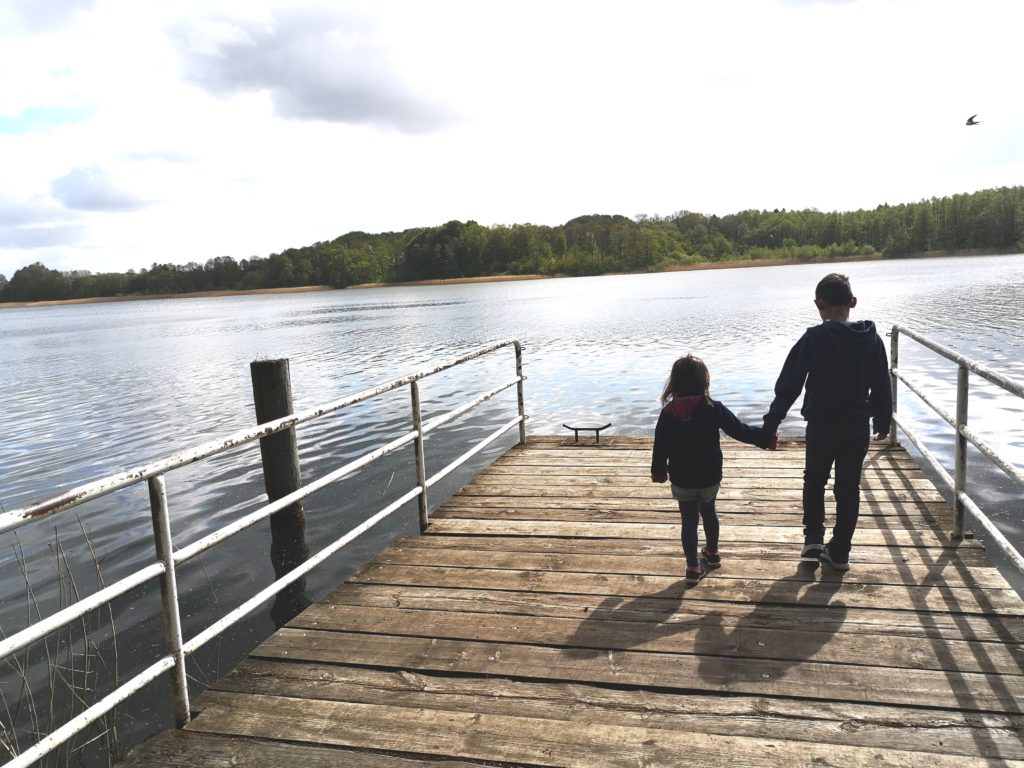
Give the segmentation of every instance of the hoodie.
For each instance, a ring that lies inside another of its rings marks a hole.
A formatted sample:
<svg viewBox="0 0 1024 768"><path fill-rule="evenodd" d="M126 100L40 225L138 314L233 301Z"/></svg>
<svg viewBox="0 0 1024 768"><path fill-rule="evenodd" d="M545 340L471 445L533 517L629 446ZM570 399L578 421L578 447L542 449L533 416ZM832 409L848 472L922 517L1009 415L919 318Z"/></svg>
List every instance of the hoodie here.
<svg viewBox="0 0 1024 768"><path fill-rule="evenodd" d="M829 320L808 329L791 350L776 383L775 392L776 396L763 420L764 429L774 433L807 383L801 412L810 427L830 429L857 429L873 418L873 433L881 434L889 431L892 415L892 397L886 350L873 322L867 320L848 323Z"/></svg>
<svg viewBox="0 0 1024 768"><path fill-rule="evenodd" d="M723 459L720 443L720 430L742 442L766 448L774 433L744 424L724 404L699 395L678 397L669 402L662 410L656 426L651 469L653 475L669 475L672 484L685 488L705 488L721 483Z"/></svg>

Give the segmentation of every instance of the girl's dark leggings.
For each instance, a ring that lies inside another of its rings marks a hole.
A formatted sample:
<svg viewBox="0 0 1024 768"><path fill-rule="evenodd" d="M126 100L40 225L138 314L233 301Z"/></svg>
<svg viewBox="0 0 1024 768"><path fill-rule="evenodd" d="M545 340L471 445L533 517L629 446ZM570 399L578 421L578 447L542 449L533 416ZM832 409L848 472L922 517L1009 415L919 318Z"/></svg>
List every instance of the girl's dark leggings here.
<svg viewBox="0 0 1024 768"><path fill-rule="evenodd" d="M698 522L702 521L705 538L705 546L709 552L718 552L720 527L715 506L715 500L709 502L691 501L678 501L682 520L681 533L682 545L688 568L696 568L700 566L698 546Z"/></svg>

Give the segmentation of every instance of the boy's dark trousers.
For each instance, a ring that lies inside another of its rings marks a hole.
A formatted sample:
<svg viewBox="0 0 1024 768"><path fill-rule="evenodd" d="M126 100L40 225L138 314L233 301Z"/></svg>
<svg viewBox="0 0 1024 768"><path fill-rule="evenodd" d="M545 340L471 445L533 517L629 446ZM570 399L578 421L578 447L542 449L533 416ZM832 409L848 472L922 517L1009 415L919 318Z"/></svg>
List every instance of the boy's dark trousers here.
<svg viewBox="0 0 1024 768"><path fill-rule="evenodd" d="M834 464L835 468L834 496L836 501L836 521L829 547L830 554L844 561L848 556L859 513L859 487L863 463L870 441L870 425L866 420L861 424L808 424L806 433L805 465L803 491L803 519L805 543L824 543L825 524L824 490Z"/></svg>

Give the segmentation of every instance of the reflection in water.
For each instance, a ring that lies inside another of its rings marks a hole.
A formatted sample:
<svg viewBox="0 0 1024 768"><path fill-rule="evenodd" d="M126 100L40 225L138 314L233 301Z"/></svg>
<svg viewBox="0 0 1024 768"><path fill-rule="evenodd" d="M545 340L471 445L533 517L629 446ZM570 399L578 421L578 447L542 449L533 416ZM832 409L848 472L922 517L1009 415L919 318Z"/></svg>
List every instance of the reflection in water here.
<svg viewBox="0 0 1024 768"><path fill-rule="evenodd" d="M658 397L673 358L687 351L703 356L712 373L712 391L746 421L759 421L772 397L775 378L792 343L818 319L812 303L814 284L833 267L849 275L859 300L853 319L874 319L882 332L903 323L1018 380L1024 377L1024 255L962 259L930 259L511 282L114 303L0 311L2 417L5 429L0 445L0 504L8 508L254 424L248 364L255 359L290 358L295 405L300 409L320 405L499 339L515 337L524 342L528 428L532 434L561 433L561 423L598 418L613 422L613 434L651 435L659 410ZM19 530L18 541L43 610L55 604L57 593L46 557L56 531L72 562L85 563L75 575L82 591L95 589L93 558L80 533L86 527L107 583L153 560L145 488L121 491L79 508L77 518ZM173 472L167 478L172 528L178 548L257 508L265 497L256 447L249 447ZM273 579L270 532L265 524L256 526L183 567L180 577L186 638L194 635ZM303 477L313 480L411 429L408 391L398 391L296 430ZM318 492L306 500L306 536L315 552L415 485L411 446L406 448L358 473L353 480ZM513 375L512 351L506 350L424 381L421 394L426 419L462 404ZM971 424L1018 466L1024 464L1024 404L972 376ZM418 530L414 503L346 548L309 576L308 594L318 597L390 540ZM426 441L429 472L436 472L515 413L514 390ZM1024 543L1020 489L982 457L971 452L969 490L1015 542ZM905 340L899 366L953 410L956 367ZM24 586L10 535L0 538L0 623L8 634L24 625ZM140 620L143 608L122 609L126 647L124 673L160 653L158 620ZM212 677L273 630L281 616L256 615L210 651ZM953 437L948 426L904 390L899 406L950 467ZM514 440L512 436L430 490L433 504L441 501ZM781 426L784 435L800 434L802 425L795 413ZM140 733L154 725L140 719Z"/></svg>

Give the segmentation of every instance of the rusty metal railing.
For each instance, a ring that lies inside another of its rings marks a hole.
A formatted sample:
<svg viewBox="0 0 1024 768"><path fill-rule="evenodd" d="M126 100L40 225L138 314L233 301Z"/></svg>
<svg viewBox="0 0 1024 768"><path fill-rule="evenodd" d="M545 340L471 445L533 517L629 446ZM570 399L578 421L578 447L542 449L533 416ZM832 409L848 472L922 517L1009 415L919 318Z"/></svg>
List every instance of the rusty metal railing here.
<svg viewBox="0 0 1024 768"><path fill-rule="evenodd" d="M175 719L180 727L189 722L189 698L184 659L411 500L418 499L421 526L428 524L428 489L517 425L521 444L526 438L521 343L513 339L488 344L426 370L404 376L322 406L258 425L118 474L111 475L32 504L0 514L0 534L42 520L115 491L143 482L148 484L157 560L120 580L0 641L0 661L151 579L160 577L167 655L8 762L3 768L26 768L164 674L171 671ZM413 430L182 548L174 549L165 486L166 473L406 386L410 387ZM296 502L410 443L415 443L416 486L311 557L186 642L182 637L175 571L180 564ZM467 404L424 422L422 417L418 381L508 346L515 350L516 377L486 392ZM423 441L425 434L444 426L514 385L517 389L517 415L431 477L426 475Z"/></svg>
<svg viewBox="0 0 1024 768"><path fill-rule="evenodd" d="M1013 380L924 336L899 325L894 325L891 334L891 379L893 394L893 420L889 437L890 443L896 444L898 426L920 452L925 461L952 492L952 506L954 518L953 537L961 538L964 534L965 511L969 511L986 532L991 542L998 546L1019 571L1024 572L1024 558L970 497L966 491L967 473L967 446L969 442L1020 485L1024 488L1024 472L1006 459L968 426L969 373L974 373L1017 397L1024 398L1024 383ZM922 387L910 380L899 368L899 340L901 335L907 336L933 352L957 364L956 413L951 414L933 400ZM952 477L897 411L897 386L900 381L955 430L954 470Z"/></svg>

